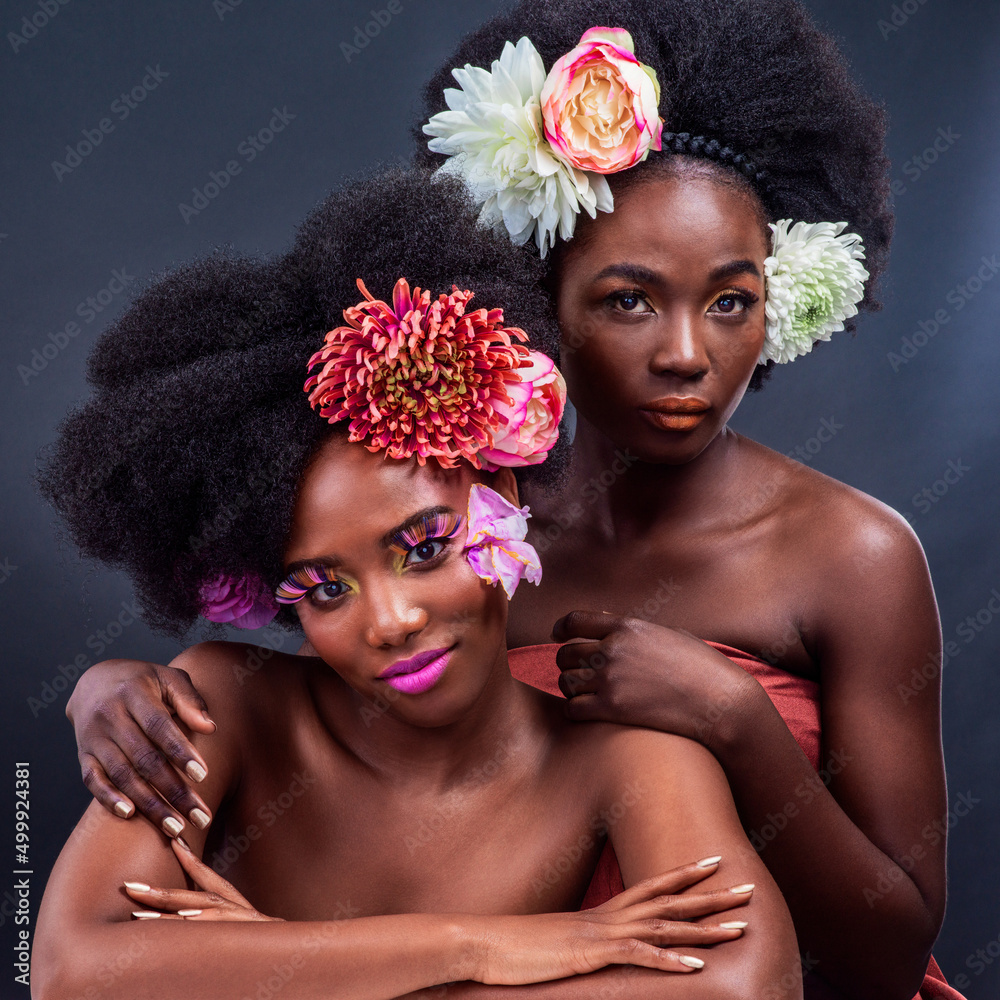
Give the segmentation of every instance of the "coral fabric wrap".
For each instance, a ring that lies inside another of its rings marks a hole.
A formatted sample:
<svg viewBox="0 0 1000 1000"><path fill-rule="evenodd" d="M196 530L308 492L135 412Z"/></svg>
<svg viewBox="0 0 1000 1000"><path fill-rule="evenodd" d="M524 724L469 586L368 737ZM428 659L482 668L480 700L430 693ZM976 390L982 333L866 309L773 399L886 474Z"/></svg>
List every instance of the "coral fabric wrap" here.
<svg viewBox="0 0 1000 1000"><path fill-rule="evenodd" d="M717 643L708 643L750 674L763 686L813 767L819 768L820 740L819 686L816 682L797 677L739 650ZM556 696L562 696L558 686L559 671L555 658L558 644L545 644L514 649L509 652L510 669L515 678ZM580 909L596 906L622 891L624 887L613 849L608 844L602 855ZM949 986L935 960L931 958L920 992L913 1000L964 1000L961 994Z"/></svg>

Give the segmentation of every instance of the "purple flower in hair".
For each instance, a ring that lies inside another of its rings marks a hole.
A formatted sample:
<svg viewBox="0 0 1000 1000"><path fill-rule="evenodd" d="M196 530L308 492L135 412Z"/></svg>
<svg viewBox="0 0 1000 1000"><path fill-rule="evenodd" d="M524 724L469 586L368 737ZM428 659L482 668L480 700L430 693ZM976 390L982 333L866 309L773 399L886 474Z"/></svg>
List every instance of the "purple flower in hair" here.
<svg viewBox="0 0 1000 1000"><path fill-rule="evenodd" d="M221 574L202 583L199 592L202 616L213 622L231 624L242 629L256 629L268 625L276 616L278 608L273 595L257 576L250 574L243 577L236 577Z"/></svg>

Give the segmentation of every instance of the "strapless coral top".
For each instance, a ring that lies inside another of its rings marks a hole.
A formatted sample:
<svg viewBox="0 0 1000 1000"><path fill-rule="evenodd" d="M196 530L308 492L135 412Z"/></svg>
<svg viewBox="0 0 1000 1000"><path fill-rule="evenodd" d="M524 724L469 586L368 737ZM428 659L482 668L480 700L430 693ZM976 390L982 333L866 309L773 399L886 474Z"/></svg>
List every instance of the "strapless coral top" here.
<svg viewBox="0 0 1000 1000"><path fill-rule="evenodd" d="M718 650L754 677L763 687L813 767L819 769L821 726L819 704L820 690L817 682L798 677L740 650L710 641L711 646ZM509 650L509 664L513 677L551 694L562 697L558 685L559 671L555 657L559 644L545 644ZM622 891L624 887L613 848L607 844L580 909L599 905ZM964 1000L961 994L948 985L936 961L931 957L920 993L913 1000Z"/></svg>

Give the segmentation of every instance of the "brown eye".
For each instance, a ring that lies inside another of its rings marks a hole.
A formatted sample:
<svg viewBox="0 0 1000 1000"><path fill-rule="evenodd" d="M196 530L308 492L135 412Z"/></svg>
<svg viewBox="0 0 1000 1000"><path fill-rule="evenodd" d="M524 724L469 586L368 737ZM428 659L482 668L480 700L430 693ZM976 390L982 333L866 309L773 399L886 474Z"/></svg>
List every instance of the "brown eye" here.
<svg viewBox="0 0 1000 1000"><path fill-rule="evenodd" d="M735 296L725 296L716 303L717 310L722 313L727 314L735 313L745 308L745 304Z"/></svg>
<svg viewBox="0 0 1000 1000"><path fill-rule="evenodd" d="M616 292L609 296L609 301L620 311L632 313L641 313L650 312L651 309L642 294L636 291L625 291L623 292Z"/></svg>

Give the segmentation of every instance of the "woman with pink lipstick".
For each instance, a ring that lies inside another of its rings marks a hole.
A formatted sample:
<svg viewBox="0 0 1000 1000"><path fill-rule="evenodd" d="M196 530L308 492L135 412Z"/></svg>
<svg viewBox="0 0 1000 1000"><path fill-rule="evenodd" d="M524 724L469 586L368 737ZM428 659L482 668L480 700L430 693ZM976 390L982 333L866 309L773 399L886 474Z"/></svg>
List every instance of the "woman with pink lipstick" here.
<svg viewBox="0 0 1000 1000"><path fill-rule="evenodd" d="M938 614L922 550L906 523L883 505L730 431L727 423L747 389L759 389L774 365L789 362L853 323L858 309L875 309L892 230L883 114L858 89L836 49L793 0L550 0L520 4L468 36L430 83L420 133L423 161L465 179L487 220L544 257L562 337L561 364L578 421L568 479L554 495L526 489L534 514L529 530L547 568L539 593L514 599L508 633L515 673L568 696L572 718L612 720L688 736L709 748L727 773L743 822L788 901L808 968L809 996L908 1000L915 994L955 998L929 955L946 905L945 842L924 833L947 812L937 679L907 698L912 672L941 664ZM172 725L170 709L201 732L211 729L186 678L156 665L113 662L85 676L70 704L90 785L105 806L183 824L200 801L175 772L198 758ZM621 886L611 855L602 861L599 900ZM133 715L169 734L151 741Z"/></svg>
<svg viewBox="0 0 1000 1000"><path fill-rule="evenodd" d="M541 572L513 471L541 478L558 464L558 427L566 394L558 369L527 344L516 321L539 329L533 347L553 345L554 325L538 283L541 268L477 225L460 186L393 174L334 195L306 225L298 249L270 264L215 257L150 287L104 337L90 361L95 396L65 423L42 483L86 554L127 566L147 615L178 632L196 617L301 625L315 656L278 655L252 671L254 649L238 643L205 642L175 661L203 691L220 728L215 736L193 735L208 774L200 786L206 822L185 831L185 839L106 813L96 802L79 823L53 871L40 911L31 969L35 997L84 996L96 981L103 997L255 996L372 998L418 995L440 983L457 995L586 998L626 987L629 997L758 998L780 983L787 996L801 995L790 916L774 883L744 836L724 774L704 747L670 734L566 720L560 700L514 679L506 661L507 602L523 579L537 584ZM628 889L597 908L578 911L604 843L613 843ZM154 450L132 428L176 400ZM471 266L480 277L476 294L451 281ZM322 274L307 257L325 232ZM389 276L403 259L419 287Z"/></svg>

